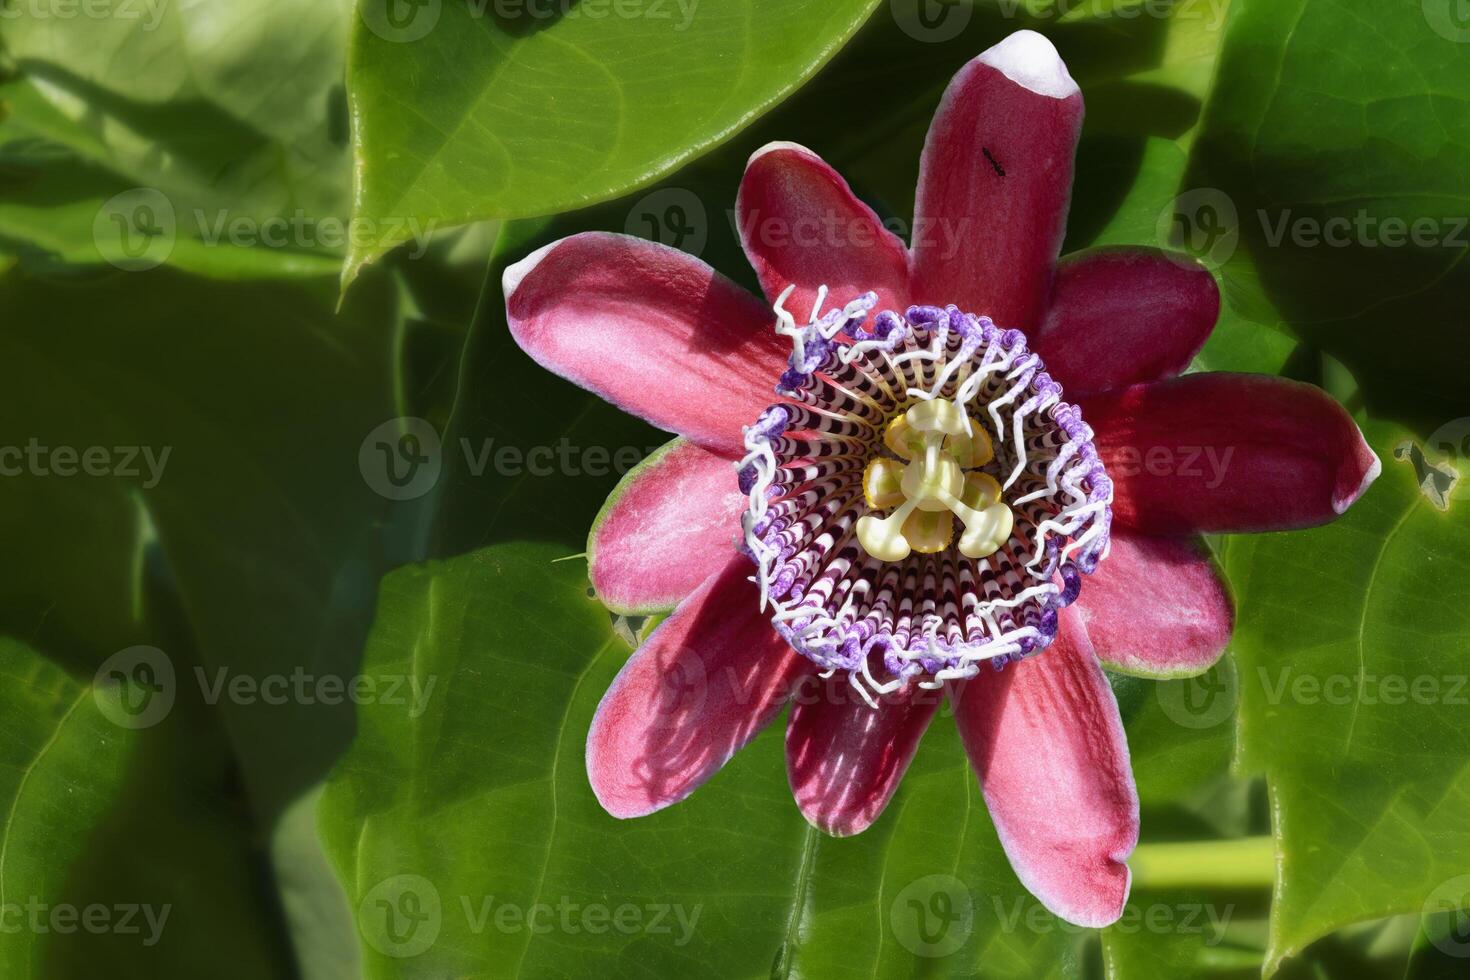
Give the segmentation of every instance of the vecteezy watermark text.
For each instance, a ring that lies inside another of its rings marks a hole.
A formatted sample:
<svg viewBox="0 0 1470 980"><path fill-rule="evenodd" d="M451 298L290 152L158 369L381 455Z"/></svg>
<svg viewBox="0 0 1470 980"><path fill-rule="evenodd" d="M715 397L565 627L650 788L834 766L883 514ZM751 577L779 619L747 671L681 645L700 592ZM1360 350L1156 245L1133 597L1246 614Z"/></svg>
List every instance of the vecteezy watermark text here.
<svg viewBox="0 0 1470 980"><path fill-rule="evenodd" d="M476 480L490 474L503 478L592 477L621 476L661 449L656 446L624 446L580 445L563 436L555 443L528 446L498 443L494 436L478 440L461 437L456 444L463 458L464 472ZM436 428L425 419L406 417L387 420L368 433L359 448L358 467L369 488L391 500L410 500L421 496L437 485L444 463L444 448Z"/></svg>
<svg viewBox="0 0 1470 980"><path fill-rule="evenodd" d="M150 33L158 28L168 8L170 0L0 0L0 20L24 18L37 21L112 20L122 22L142 22L138 29Z"/></svg>
<svg viewBox="0 0 1470 980"><path fill-rule="evenodd" d="M1256 208L1253 219L1259 227L1259 238L1268 248L1328 249L1464 249L1470 246L1470 215L1411 216L1383 215L1362 207L1350 214L1322 215L1298 212L1289 207L1277 209ZM1217 267L1230 259L1239 244L1245 219L1230 196L1218 188L1195 188L1178 196L1160 213L1156 226L1159 244L1168 249L1180 249Z"/></svg>
<svg viewBox="0 0 1470 980"><path fill-rule="evenodd" d="M754 208L743 212L727 208L724 219L738 240L770 249L837 250L863 250L877 248L896 237L945 259L959 254L975 234L975 220L966 217L926 216L911 222L893 215L876 221L872 215L834 208L808 211L796 217L781 213L764 213ZM662 187L643 196L632 205L624 223L625 233L664 244L696 256L701 255L710 238L710 215L699 195L687 187Z"/></svg>
<svg viewBox="0 0 1470 980"><path fill-rule="evenodd" d="M1205 946L1214 946L1222 941L1235 910L1234 903L1221 906L1210 903L1175 903L1153 902L1145 904L1130 900L1125 906L1119 920L1107 928L1126 934L1146 933L1157 935L1201 935ZM1083 933L1087 930L1058 918L1033 899L1020 896L1007 903L997 896L992 899L994 910L1002 931L1014 933L1023 928L1031 933L1046 934L1055 931Z"/></svg>
<svg viewBox="0 0 1470 980"><path fill-rule="evenodd" d="M194 207L181 213L161 190L143 187L125 191L103 203L93 220L93 241L102 260L125 271L146 271L167 262L181 239L205 247L256 248L293 251L369 249L384 243L407 243L406 255L413 260L423 257L438 223L413 217L357 217L349 220L333 215L312 215L299 208L288 215L260 216L219 209L212 211Z"/></svg>
<svg viewBox="0 0 1470 980"><path fill-rule="evenodd" d="M1307 706L1347 707L1352 706L1397 708L1406 705L1470 706L1470 675L1453 673L1345 672L1322 673L1291 666L1257 666L1254 671L1242 674L1238 682L1228 660L1219 662L1203 675L1166 680L1154 685L1158 702L1166 716L1181 727L1199 730L1221 724L1232 716L1238 699L1237 684L1249 687L1252 696L1273 707L1286 703Z"/></svg>
<svg viewBox="0 0 1470 980"><path fill-rule="evenodd" d="M171 903L157 906L147 903L92 903L80 906L68 903L48 903L36 896L29 896L25 902L11 901L0 902L0 935L15 935L20 933L69 935L81 932L96 935L108 934L141 937L141 945L152 948L159 942L172 908Z"/></svg>
<svg viewBox="0 0 1470 980"><path fill-rule="evenodd" d="M1465 248L1470 242L1467 231L1470 221L1465 215L1436 218L1423 216L1410 220L1395 216L1379 216L1361 208L1351 217L1341 215L1325 218L1294 214L1290 208L1285 208L1273 217L1262 208L1258 213L1264 239L1273 249L1288 240L1297 247L1308 248L1324 245L1333 248L1346 248L1351 246L1395 248L1410 246L1421 248Z"/></svg>
<svg viewBox="0 0 1470 980"><path fill-rule="evenodd" d="M285 673L243 674L224 666L210 670L196 665L191 674L205 703L213 705L223 702L240 705L375 705L406 708L411 719L424 715L437 684L437 675L420 676L408 673L317 674L298 666ZM116 725L133 731L154 726L168 716L178 696L180 681L171 658L159 648L143 645L120 650L97 668L92 691L99 711Z"/></svg>
<svg viewBox="0 0 1470 980"><path fill-rule="evenodd" d="M1154 445L1144 449L1133 446L1119 446L1107 462L1110 475L1125 477L1148 475L1158 477L1168 476L1189 478L1202 477L1204 489L1217 489L1223 482L1235 450L1235 446L1227 446L1222 450L1212 446L1176 446Z"/></svg>
<svg viewBox="0 0 1470 980"><path fill-rule="evenodd" d="M32 437L23 445L0 446L0 477L70 478L80 476L101 478L142 479L141 488L151 490L160 482L172 450L171 445L158 449L148 446L52 446L41 443L38 438Z"/></svg>
<svg viewBox="0 0 1470 980"><path fill-rule="evenodd" d="M434 883L419 874L399 874L375 884L358 903L358 927L366 942L385 956L407 958L423 954L435 944L449 917L458 916L463 930L478 936L490 930L503 934L622 935L669 936L675 948L685 946L692 940L704 905L687 906L682 903L581 901L565 894L556 899L527 902L512 901L490 894L461 894L447 903Z"/></svg>
<svg viewBox="0 0 1470 980"><path fill-rule="evenodd" d="M415 675L402 674L386 675L359 674L348 677L335 674L312 674L297 666L288 674L279 673L262 676L234 673L224 666L208 674L203 667L195 667L194 673L205 702L213 706L223 699L239 705L263 704L275 706L290 704L308 705L377 704L408 707L408 716L415 719L423 715L438 679L435 674L422 681Z"/></svg>
<svg viewBox="0 0 1470 980"><path fill-rule="evenodd" d="M917 218L912 224L900 218L890 216L877 224L864 214L853 214L829 209L792 218L781 214L763 214L754 210L739 214L732 210L728 213L732 227L744 242L756 242L768 248L835 249L869 249L878 245L886 233L908 239L911 247L926 249L943 258L957 256L975 232L973 218L937 216Z"/></svg>
<svg viewBox="0 0 1470 980"><path fill-rule="evenodd" d="M949 956L964 948L974 932L976 897L964 882L950 874L934 874L912 881L898 892L889 907L889 925L899 944L917 957L934 958ZM1202 936L1206 947L1222 942L1236 907L1232 904L1143 902L1135 901L1127 903L1119 920L1108 928L1118 932ZM1014 934L1024 932L1041 935L1059 932L1082 934L1089 930L1062 920L1027 895L1009 899L996 895L989 897L994 920L1002 933Z"/></svg>
<svg viewBox="0 0 1470 980"><path fill-rule="evenodd" d="M1470 675L1457 674L1345 673L1319 674L1282 667L1273 672L1264 667L1257 667L1258 678L1267 703L1274 706L1286 701L1304 705L1324 704L1338 706L1354 704L1395 706L1408 704L1464 706L1470 703L1470 695L1467 691Z"/></svg>

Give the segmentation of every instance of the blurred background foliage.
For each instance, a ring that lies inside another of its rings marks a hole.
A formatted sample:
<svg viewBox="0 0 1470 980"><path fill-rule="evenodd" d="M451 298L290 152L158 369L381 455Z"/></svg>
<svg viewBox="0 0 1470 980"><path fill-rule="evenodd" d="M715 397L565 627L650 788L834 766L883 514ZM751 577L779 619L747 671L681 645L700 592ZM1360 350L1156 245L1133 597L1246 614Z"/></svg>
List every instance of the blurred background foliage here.
<svg viewBox="0 0 1470 980"><path fill-rule="evenodd" d="M1470 451L1466 336L1470 195L1470 22L1452 0L850 0L810 5L751 0L571 6L348 0L0 0L0 363L6 371L0 445L168 448L163 476L0 478L0 742L0 901L170 907L158 942L119 930L0 933L5 976L381 977L626 975L813 976L1461 976L1469 953L1470 727L1453 679L1470 673L1466 506L1434 507L1394 448L1409 439L1454 465ZM1239 605L1233 653L1204 678L1154 683L1117 677L1145 813L1131 917L1100 933L1066 927L1037 906L1008 870L950 725L936 724L889 812L858 839L823 839L803 822L788 797L776 728L685 805L624 825L599 811L580 767L588 718L642 624L613 619L588 599L580 551L616 473L540 476L485 468L485 450L561 446L650 449L668 438L533 366L507 337L499 285L503 267L556 237L591 228L638 234L686 249L754 289L729 216L746 156L769 139L797 140L824 155L895 228L911 214L920 145L944 85L965 60L1022 26L1053 39L1088 100L1066 249L1136 242L1192 250L1217 271L1227 303L1199 368L1275 372L1323 385L1361 417L1385 476L1341 522L1318 531L1215 541ZM671 904L701 912L692 934L500 930L471 914L490 895L496 903ZM426 705L221 698L213 683L299 674L415 680ZM385 495L363 452L370 433L422 418L440 441L431 488L408 500ZM408 956L381 919L411 879L441 902L432 943ZM970 910L941 954L915 941L907 910L952 882ZM1432 241L1393 245L1359 232L1339 247L1279 230L1337 219L1433 227ZM1282 682L1345 674L1357 695L1345 702L1280 696ZM1429 702L1364 698L1370 678L1436 678ZM138 646L160 651L171 678L113 668ZM170 707L148 724L131 724L119 705L166 694Z"/></svg>

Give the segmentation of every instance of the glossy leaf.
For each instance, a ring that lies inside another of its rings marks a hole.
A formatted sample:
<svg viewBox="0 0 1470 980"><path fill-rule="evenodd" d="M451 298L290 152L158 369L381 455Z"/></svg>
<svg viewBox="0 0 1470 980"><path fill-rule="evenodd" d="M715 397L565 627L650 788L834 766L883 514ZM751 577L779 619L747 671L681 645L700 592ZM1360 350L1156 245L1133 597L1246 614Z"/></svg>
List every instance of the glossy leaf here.
<svg viewBox="0 0 1470 980"><path fill-rule="evenodd" d="M324 775L352 729L352 702L313 695L263 698L258 686L271 677L352 677L379 569L386 562L384 472L372 468L370 434L399 411L391 396L396 307L380 282L334 317L335 284L213 283L162 269L87 280L45 281L13 272L0 279L0 302L8 312L0 353L10 372L7 446L37 447L21 478L0 479L0 527L9 559L0 572L0 604L8 632L25 637L48 657L86 676L121 649L146 642L172 662L179 708L161 730L151 763L130 779L131 802L113 832L132 841L108 862L101 854L82 876L150 866L189 884L188 867L209 868L232 901L188 897L197 909L220 908L220 916L197 914L192 933L206 946L222 927L259 946L241 965L265 962L275 971L289 956L259 875L245 857L273 834L280 813ZM341 895L328 892L302 941L329 948L336 938L322 924ZM297 856L291 864L297 894L308 863ZM228 685L243 677L248 693L236 697ZM190 795L179 786L212 787Z"/></svg>
<svg viewBox="0 0 1470 980"><path fill-rule="evenodd" d="M443 224L547 214L602 201L655 179L728 137L785 96L822 65L863 22L877 0L841 0L820 4L769 4L740 0L714 4L662 2L556 4L425 3L406 12L392 0L361 0L349 63L358 182L354 217L359 221L387 223L412 217ZM354 251L345 278L401 239L388 234Z"/></svg>
<svg viewBox="0 0 1470 980"><path fill-rule="evenodd" d="M350 8L349 0L279 0L249 5L157 2L75 5L66 0L36 0L6 13L5 47L26 78L0 89L7 111L0 113L0 157L15 174L0 194L0 243L34 261L117 265L134 269L169 264L223 278L330 275L338 269L347 241L347 130L341 78Z"/></svg>
<svg viewBox="0 0 1470 980"><path fill-rule="evenodd" d="M586 595L585 568L541 544L503 544L450 561L399 570L386 578L364 668L369 675L410 672L430 695L419 705L365 705L357 738L327 789L321 826L358 918L368 976L383 978L498 973L624 976L681 973L693 963L716 975L839 976L899 975L919 968L957 976L979 969L1000 978L1076 976L1078 930L1060 924L1019 888L1002 855L949 717L938 718L896 800L868 833L845 841L825 838L802 820L787 788L779 727L762 736L689 800L648 818L620 823L601 810L587 782L582 755L591 714L628 651L610 628L608 614Z"/></svg>
<svg viewBox="0 0 1470 980"><path fill-rule="evenodd" d="M1270 968L1323 934L1356 921L1418 910L1438 887L1470 868L1470 835L1460 815L1470 803L1470 737L1463 723L1470 615L1454 597L1467 572L1470 527L1460 507L1442 513L1420 491L1413 467L1391 455L1405 433L1377 426L1371 435L1386 469L1378 484L1338 522L1317 530L1234 539L1226 561L1239 595L1241 614L1235 638L1241 692L1240 734L1243 763L1267 775L1282 861L1273 911Z"/></svg>
<svg viewBox="0 0 1470 980"><path fill-rule="evenodd" d="M1345 364L1358 377L1370 410L1381 416L1415 421L1428 431L1469 408L1458 368L1470 353L1460 321L1470 293L1470 274L1463 260L1470 247L1462 175L1470 164L1470 119L1462 95L1470 85L1463 8L1448 1L1378 3L1373 0L1288 0L1233 3L1213 92L1193 155L1187 191L1177 203L1172 236L1219 261L1226 274L1228 292L1270 308L1269 315ZM1385 330L1394 332L1400 342L1384 345Z"/></svg>
<svg viewBox="0 0 1470 980"><path fill-rule="evenodd" d="M107 718L102 709L120 711L125 688L102 693L95 700L91 688L67 676L65 672L16 641L0 639L0 691L5 763L0 781L0 802L8 816L0 836L0 892L16 907L7 906L9 919L23 919L21 907L29 897L39 908L37 921L49 931L52 907L66 904L67 877L84 850L87 836L116 797L132 735ZM35 928L18 928L12 920L6 942L0 945L0 961L7 976L40 976L49 935Z"/></svg>

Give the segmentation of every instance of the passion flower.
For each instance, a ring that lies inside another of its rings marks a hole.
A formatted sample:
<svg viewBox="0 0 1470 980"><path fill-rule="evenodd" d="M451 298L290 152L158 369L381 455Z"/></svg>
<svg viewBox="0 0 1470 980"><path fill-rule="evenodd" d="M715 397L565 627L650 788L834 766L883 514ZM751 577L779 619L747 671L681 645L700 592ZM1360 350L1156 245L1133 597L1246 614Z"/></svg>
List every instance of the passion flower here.
<svg viewBox="0 0 1470 980"><path fill-rule="evenodd" d="M519 345L544 366L680 437L627 476L602 510L589 538L590 581L608 608L634 615L674 610L640 645L604 696L587 739L587 771L596 797L611 815L636 818L685 798L792 702L786 741L789 781L802 814L828 834L859 833L883 812L941 701L947 697L1003 846L1024 885L1061 918L1095 927L1117 920L1126 899L1139 810L1121 719L1102 665L1157 678L1202 672L1219 657L1231 633L1231 602L1199 539L1200 533L1277 530L1323 523L1343 512L1376 477L1380 464L1348 415L1319 389L1273 377L1184 372L1215 324L1220 302L1212 274L1180 257L1145 248L1090 250L1059 261L1083 98L1049 41L1022 30L966 64L948 86L924 144L911 245L902 243L819 157L794 143L771 144L751 156L736 202L742 242L767 298L760 302L688 254L634 238L595 232L555 241L505 271L507 321Z"/></svg>

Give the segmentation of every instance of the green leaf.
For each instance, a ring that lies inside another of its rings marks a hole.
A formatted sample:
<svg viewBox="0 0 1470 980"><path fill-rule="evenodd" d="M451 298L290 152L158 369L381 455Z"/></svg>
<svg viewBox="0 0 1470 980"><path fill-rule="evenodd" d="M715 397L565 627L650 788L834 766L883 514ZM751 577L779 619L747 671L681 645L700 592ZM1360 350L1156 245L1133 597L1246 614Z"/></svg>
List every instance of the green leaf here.
<svg viewBox="0 0 1470 980"><path fill-rule="evenodd" d="M54 282L11 273L0 279L0 302L8 314L0 352L10 374L7 444L36 452L21 478L0 479L0 529L9 559L0 570L0 604L6 628L67 667L86 675L122 647L145 642L162 650L172 663L179 705L159 736L158 757L128 782L140 801L116 815L117 854L95 856L95 875L172 876L190 906L220 911L197 917L191 935L218 947L220 928L253 944L241 971L268 957L267 976L289 962L265 847L286 807L321 779L352 735L352 704L338 696L265 697L269 678L352 679L378 578L398 544L385 532L395 514L362 450L371 432L396 413L391 384L399 337L394 298L384 282L366 283L337 316L335 283L218 283L160 270ZM342 897L333 887L313 894L303 851L283 839L279 853L291 864L284 891L321 910L296 941L327 950L335 937L320 924ZM189 889L199 867L232 896L228 902ZM73 461L91 449L104 460L99 472L83 472ZM229 693L236 679L250 685L244 698ZM324 865L317 881L334 884Z"/></svg>
<svg viewBox="0 0 1470 980"><path fill-rule="evenodd" d="M201 793L183 791L172 781L182 773L179 745L161 727L143 731L168 706L132 654L153 654L147 647L122 652L89 685L17 641L0 638L0 696L3 700L4 775L0 780L0 806L7 817L0 833L0 898L7 938L0 946L0 967L8 978L90 974L103 962L119 975L172 975L207 955L231 952L220 974L245 979L281 968L272 955L272 939L252 916L245 854L232 848L225 833L229 818L207 806ZM196 728L192 745L197 756L201 742ZM192 778L212 778L195 766Z"/></svg>
<svg viewBox="0 0 1470 980"><path fill-rule="evenodd" d="M348 64L357 178L355 219L385 228L381 239L353 249L343 281L402 239L386 232L388 223L413 218L438 224L541 215L602 201L649 182L734 134L801 84L859 27L879 0L837 0L820 4L774 4L735 0L713 5L673 0L584 0L582 4L428 2L406 12L390 0L361 0Z"/></svg>
<svg viewBox="0 0 1470 980"><path fill-rule="evenodd" d="M23 445L36 444L38 462L26 465L29 479L0 482L0 513L15 560L0 575L0 585L8 596L34 595L43 583L57 622L40 605L30 623L51 650L94 665L111 652L99 645L136 632L137 565L161 551L209 669L289 673L295 663L329 673L350 665L355 649L349 633L337 633L370 598L379 546L373 526L389 505L358 464L363 439L393 410L386 386L396 326L392 302L380 287L334 319L330 285L218 284L156 269L87 283L52 283L11 275L0 281L0 295L12 318L0 342L0 356L11 368L12 421ZM296 744L286 717L335 716L343 727L350 723L350 706L238 704L223 697L220 710L250 730L242 742L260 748L250 776L279 793L330 757L320 731L315 745ZM96 569L47 561L61 541L95 523L111 527ZM109 465L95 476L57 465L58 451L105 447ZM89 624L98 609L108 610L119 624L105 631ZM271 418L294 419L289 433L265 421ZM254 570L243 578L228 568Z"/></svg>
<svg viewBox="0 0 1470 980"><path fill-rule="evenodd" d="M1470 527L1462 506L1441 513L1420 491L1413 467L1392 455L1406 433L1377 425L1369 431L1386 470L1376 485L1337 522L1316 530L1235 538L1226 563L1239 595L1240 616L1235 637L1241 692L1240 740L1243 765L1267 774L1282 860L1272 918L1269 970L1318 937L1352 922L1420 909L1430 894L1470 866L1470 834L1461 815L1470 804L1470 732L1464 724L1470 619L1462 602L1447 601L1466 577Z"/></svg>
<svg viewBox="0 0 1470 980"><path fill-rule="evenodd" d="M160 664L161 651L143 646L122 651L85 684L18 641L0 638L0 690L4 761L0 799L6 818L0 833L0 898L7 936L0 946L0 967L8 978L94 974L103 962L114 975L185 976L204 958L219 957L218 975L241 980L276 973L284 967L269 927L254 909L248 852L231 842L233 818L200 788L222 777L198 719L185 708L166 720L175 699L166 677L139 670Z"/></svg>
<svg viewBox="0 0 1470 980"><path fill-rule="evenodd" d="M1470 66L1463 27L1451 21L1456 4L1413 0L1244 0L1233 4L1218 74L1195 150L1179 234L1216 253L1233 291L1253 295L1258 318L1280 321L1346 365L1361 382L1370 413L1415 422L1427 430L1468 411L1461 367L1470 356L1470 336L1458 326L1470 297L1470 241L1463 176L1470 166ZM1386 329L1395 331L1396 343L1383 343Z"/></svg>
<svg viewBox="0 0 1470 980"><path fill-rule="evenodd" d="M1191 369L1203 371L1231 371L1274 375L1282 372L1297 345L1296 341L1286 332L1259 324L1243 317L1226 303L1222 303L1221 317L1202 350L1196 356Z"/></svg>
<svg viewBox="0 0 1470 980"><path fill-rule="evenodd" d="M0 638L0 717L3 721L4 766L0 768L0 804L7 817L0 835L0 902L6 907L8 937L0 946L0 967L7 977L39 976L49 943L60 942L50 930L52 912L67 905L67 878L85 848L87 836L116 797L132 738L102 712L121 710L118 699L126 689L95 692L16 641ZM33 914L46 933L23 920ZM28 901L38 907L34 913L25 910Z"/></svg>
<svg viewBox="0 0 1470 980"><path fill-rule="evenodd" d="M331 275L338 270L350 233L346 222L349 160L342 76L350 5L348 0L277 0L249 5L148 3L79 6L66 0L35 0L6 16L5 46L26 79L0 90L7 111L0 113L0 150L7 168L20 171L0 198L0 240L25 243L52 262L114 263L126 268L148 268L166 262L203 274L227 277Z"/></svg>
<svg viewBox="0 0 1470 980"><path fill-rule="evenodd" d="M1167 980L1180 977L1249 980L1259 979L1262 954L1257 941L1264 935L1264 911L1248 895L1211 893L1194 890L1167 890L1133 894L1118 924L1103 931L1102 946L1106 975L1124 980L1155 978Z"/></svg>
<svg viewBox="0 0 1470 980"><path fill-rule="evenodd" d="M1228 655L1201 677L1157 681L1121 675L1110 676L1127 729L1133 770L1143 811L1181 809L1190 812L1188 834L1239 834L1245 830L1238 800L1224 807L1222 797L1234 748L1234 734L1230 721L1233 715L1235 684ZM1165 837L1151 819L1143 819L1144 840ZM1179 835L1177 818L1170 820L1174 837Z"/></svg>
<svg viewBox="0 0 1470 980"><path fill-rule="evenodd" d="M724 976L860 976L926 973L1023 977L1076 976L1078 930L1061 925L1023 892L1004 860L949 718L937 719L895 801L873 828L853 840L826 839L801 819L787 789L779 722L687 801L650 817L620 823L600 810L584 772L584 742L593 711L628 652L601 607L588 598L584 567L547 545L502 544L462 558L398 570L385 579L364 668L369 677L411 677L422 701L362 706L357 739L325 791L321 830L358 916L368 977L409 977L522 972L533 975L671 975L698 968Z"/></svg>
<svg viewBox="0 0 1470 980"><path fill-rule="evenodd" d="M65 266L113 266L134 272L164 264L209 278L240 279L333 277L340 273L341 258L307 249L262 247L233 243L226 234L213 235L217 222L199 219L194 212L180 213L167 196L153 188L138 188L127 179L61 148L28 141L20 136L23 123L50 109L29 83L17 83L1 90L16 111L0 129L0 138L14 137L0 149L0 167L6 168L11 178L0 186L0 251L18 255L28 266L62 275L75 273Z"/></svg>

